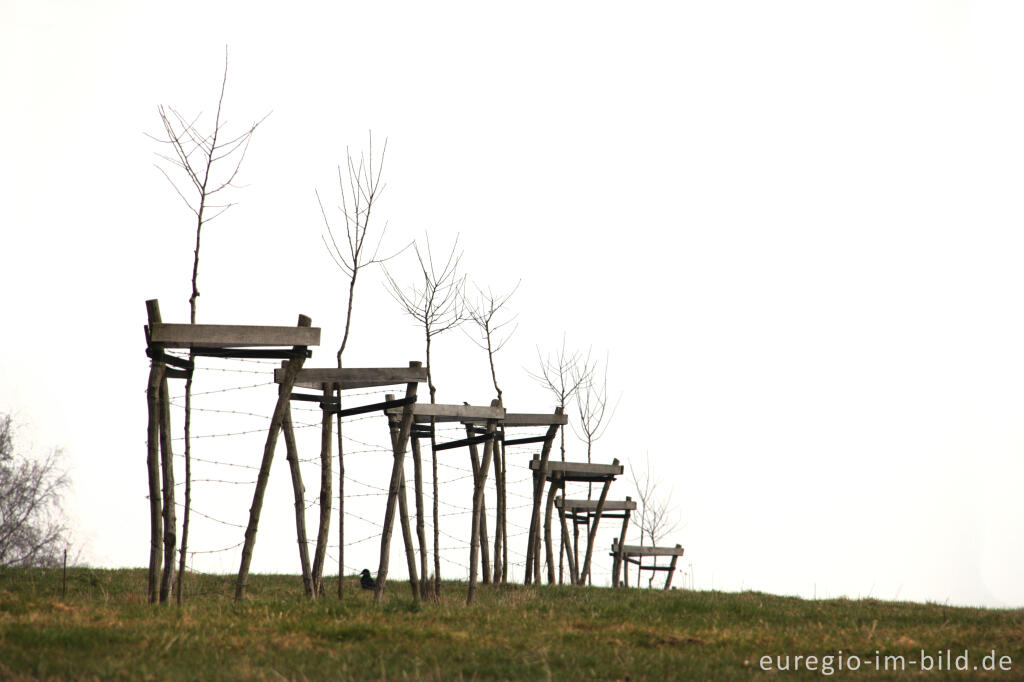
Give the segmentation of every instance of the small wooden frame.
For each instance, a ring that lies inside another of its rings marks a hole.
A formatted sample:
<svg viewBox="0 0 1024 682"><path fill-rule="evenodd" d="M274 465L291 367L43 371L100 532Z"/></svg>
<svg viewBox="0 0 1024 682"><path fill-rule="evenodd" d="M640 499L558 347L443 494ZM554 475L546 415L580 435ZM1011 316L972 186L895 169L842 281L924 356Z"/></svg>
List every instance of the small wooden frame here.
<svg viewBox="0 0 1024 682"><path fill-rule="evenodd" d="M628 564L633 564L637 566L638 572L647 571L664 571L668 574L665 582L664 589L669 591L676 568L678 559L684 554L684 548L678 544L673 547L666 547L630 545L624 545L619 539L613 539L610 555L617 558L613 578L613 585L617 586L619 582L619 566L623 567L623 576L622 585L628 587ZM667 567L656 564L656 557L671 557L671 562ZM655 564L642 565L641 557L655 557Z"/></svg>

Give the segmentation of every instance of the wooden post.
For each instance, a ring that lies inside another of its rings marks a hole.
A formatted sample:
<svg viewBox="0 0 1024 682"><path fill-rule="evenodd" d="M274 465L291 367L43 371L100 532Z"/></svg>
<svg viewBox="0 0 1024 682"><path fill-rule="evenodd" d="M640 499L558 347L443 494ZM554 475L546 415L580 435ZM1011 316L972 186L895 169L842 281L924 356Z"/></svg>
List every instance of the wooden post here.
<svg viewBox="0 0 1024 682"><path fill-rule="evenodd" d="M403 468L399 490L398 500L399 508L398 512L407 562L407 570L414 601L418 602L421 597L421 589L416 571L415 552L409 518L406 481ZM400 418L396 415L388 415L388 419L392 445L393 448L397 447L397 442L400 432ZM395 394L386 394L385 401L395 401ZM412 437L411 441L415 444L416 439Z"/></svg>
<svg viewBox="0 0 1024 682"><path fill-rule="evenodd" d="M339 505L338 514L339 518L338 531L338 564L337 597L340 601L344 595L344 585L345 513L345 494L344 485L345 477L343 431L343 418L338 414L337 419L337 436L339 455L339 471L338 475L339 487ZM342 392L340 384L335 384L339 411L342 406Z"/></svg>
<svg viewBox="0 0 1024 682"><path fill-rule="evenodd" d="M482 549L485 554L487 550L487 544L480 545L478 535L480 530L483 513L483 498L487 477L493 454L494 438L492 437L485 444L478 475L474 477L474 494L472 518L470 564L469 586L467 598L467 604L472 604L475 597L478 550ZM486 424L486 433L493 436L497 426L497 420L489 419ZM491 400L491 407L498 407L498 400Z"/></svg>
<svg viewBox="0 0 1024 682"><path fill-rule="evenodd" d="M160 406L160 390L164 376L165 366L162 360L162 348L156 344L148 343L148 349L151 355L151 367L147 387L148 422L147 427L147 461L151 522L151 538L148 580L148 595L150 603L156 603L158 598L158 586L162 560L163 533L161 479L159 451L161 411ZM158 300L154 299L146 302L147 312L150 326L161 322Z"/></svg>
<svg viewBox="0 0 1024 682"><path fill-rule="evenodd" d="M501 477L501 493L500 504L502 541L501 546L501 569L500 582L505 585L508 580L508 547L507 508L507 463L504 442L503 440L498 443L501 453L500 473Z"/></svg>
<svg viewBox="0 0 1024 682"><path fill-rule="evenodd" d="M554 584L555 580L555 573L553 549L551 536L552 528L551 526L554 498L556 492L560 486L564 489L564 481L559 482L561 477L555 475L552 479L547 498L545 513L544 532L548 580L548 584Z"/></svg>
<svg viewBox="0 0 1024 682"><path fill-rule="evenodd" d="M613 588L617 588L619 584L619 576L621 565L621 551L619 542L617 538L612 539L611 554L613 558L612 583Z"/></svg>
<svg viewBox="0 0 1024 682"><path fill-rule="evenodd" d="M613 479L609 478L604 483L598 502L596 510L594 514L593 523L590 527L587 540L586 556L580 578L582 585L590 575L592 555L597 531L600 520L609 489ZM617 458L612 461L614 466L618 465L619 461Z"/></svg>
<svg viewBox="0 0 1024 682"><path fill-rule="evenodd" d="M423 491L422 460L419 438L412 437L411 442L414 465L414 489L416 513L416 534L420 551L420 594L423 599L429 598L427 592L430 587L428 580L427 547L425 532L425 515Z"/></svg>
<svg viewBox="0 0 1024 682"><path fill-rule="evenodd" d="M575 561L572 549L569 545L569 536L566 519L565 511L565 494L563 489L562 505L559 509L560 522L562 531L561 535L562 541L562 546L564 547L569 566L571 584L576 584L577 580L577 565Z"/></svg>
<svg viewBox="0 0 1024 682"><path fill-rule="evenodd" d="M287 365L280 386L278 400L272 415L256 485L248 523L246 528L240 567L236 583L235 600L244 600L247 586L247 580L262 506L279 431L284 420L286 408L288 407L295 378L304 363L306 346L294 346L294 357ZM298 315L298 327L311 327L311 319L304 315Z"/></svg>
<svg viewBox="0 0 1024 682"><path fill-rule="evenodd" d="M332 414L326 410L322 410L320 459L321 463L320 500L320 514L316 546L314 554L312 572L314 596L318 597L324 595L323 580L322 579L327 547L331 517L332 495ZM331 396L331 388L325 383L321 385L323 400L327 403Z"/></svg>
<svg viewBox="0 0 1024 682"><path fill-rule="evenodd" d="M481 499L481 510L480 514L481 518L478 529L482 563L482 581L486 584L490 582L488 546L488 536L486 524L486 513L485 498ZM475 443L470 443L469 446L471 466L474 479L474 483L480 475L480 464L478 450ZM471 424L467 424L466 429L467 437L471 437L474 435Z"/></svg>
<svg viewBox="0 0 1024 682"><path fill-rule="evenodd" d="M176 531L175 482L173 464L173 455L170 416L170 403L166 372L161 381L159 390L160 412L160 442L162 473L163 501L163 539L164 564L160 587L159 599L161 604L169 603L174 578L175 566Z"/></svg>
<svg viewBox="0 0 1024 682"><path fill-rule="evenodd" d="M413 402L411 401L403 407L400 420L398 437L393 445L394 460L382 532L380 559L376 582L374 598L375 603L381 603L385 588L390 556L390 544L392 536L396 506L404 477L404 458L413 420ZM418 382L411 382L407 384L406 397L416 399ZM411 361L408 366L413 367L423 366L419 361ZM410 574L410 579L415 578Z"/></svg>
<svg viewBox="0 0 1024 682"><path fill-rule="evenodd" d="M525 567L524 584L528 585L533 582L534 544L533 539L536 528L537 520L535 516L531 513L531 522L528 534L527 548L525 562ZM543 485L543 473L539 465L533 472L533 507L536 508L538 503L537 494L538 480L540 480L541 490ZM533 456L533 461L540 462L540 454L536 452Z"/></svg>
<svg viewBox="0 0 1024 682"><path fill-rule="evenodd" d="M531 580L536 583L540 583L540 565L539 556L540 534L540 509L543 497L543 487L546 476L545 470L554 438L558 431L560 425L550 425L539 458L540 464L535 473L533 496L533 508L529 533L526 561L526 575L524 579L525 584L530 584ZM554 410L555 415L560 415L564 412L560 406Z"/></svg>
<svg viewBox="0 0 1024 682"><path fill-rule="evenodd" d="M629 555L624 553L621 547L620 552L623 556L622 566L623 570L623 586L628 589L629 587L629 576L628 572L629 560Z"/></svg>
<svg viewBox="0 0 1024 682"><path fill-rule="evenodd" d="M294 498L297 539L301 571L305 596L309 599L315 598L315 592L310 563L305 514L304 486L302 482L299 461L292 423L290 405L286 405L282 426L286 448L286 456L289 466Z"/></svg>
<svg viewBox="0 0 1024 682"><path fill-rule="evenodd" d="M613 548L614 555L613 564L613 587L618 587L619 573L623 561L622 554L622 548L624 544L630 518L630 511L628 503L631 502L631 497L627 495L626 500L627 504L623 514L623 523L619 537L616 542L616 548Z"/></svg>
<svg viewBox="0 0 1024 682"><path fill-rule="evenodd" d="M669 590L671 585L674 574L679 556L679 554L674 554L672 557L669 570L664 589ZM679 543L674 546L678 549L682 549L682 547Z"/></svg>

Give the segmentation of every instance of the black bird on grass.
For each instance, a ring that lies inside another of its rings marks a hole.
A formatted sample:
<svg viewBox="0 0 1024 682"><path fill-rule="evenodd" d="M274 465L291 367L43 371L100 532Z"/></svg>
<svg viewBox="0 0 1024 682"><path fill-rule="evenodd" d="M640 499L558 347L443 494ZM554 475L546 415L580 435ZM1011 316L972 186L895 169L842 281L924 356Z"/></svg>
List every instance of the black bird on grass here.
<svg viewBox="0 0 1024 682"><path fill-rule="evenodd" d="M368 569L363 569L361 576L361 585L362 589L367 590L374 590L376 587L376 582L370 573Z"/></svg>

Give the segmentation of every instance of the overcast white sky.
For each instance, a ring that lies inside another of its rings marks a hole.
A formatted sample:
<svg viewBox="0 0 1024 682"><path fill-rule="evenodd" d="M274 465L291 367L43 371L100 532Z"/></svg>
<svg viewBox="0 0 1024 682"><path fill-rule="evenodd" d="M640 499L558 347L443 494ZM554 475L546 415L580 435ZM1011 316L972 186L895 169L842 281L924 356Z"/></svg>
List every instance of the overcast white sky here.
<svg viewBox="0 0 1024 682"><path fill-rule="evenodd" d="M64 448L75 484L67 505L87 562L104 566L142 566L149 556L145 458L145 299L160 298L165 321L187 321L193 227L186 209L154 166L159 103L193 114L213 111L227 43L231 53L226 106L229 129L272 113L253 139L233 208L205 234L200 275L200 322L293 324L298 312L310 315L325 339L310 366L330 366L343 324L344 282L324 252L314 188L329 197L346 148L389 137L382 211L392 247L425 235L444 248L459 234L470 279L501 291L523 280L512 304L521 325L498 361L509 408L548 412L553 403L525 374L542 350L566 343L610 358L609 387L622 400L595 457L642 463L645 454L675 502L681 527L670 540L685 545L697 588L1024 606L1024 521L1018 496L1024 469L1024 268L1024 164L1024 9L1018 3L914 2L516 3L509 11L478 3L210 3L62 2L0 1L0 410L18 413L26 445ZM401 365L422 357L420 335L383 291L380 271L369 271L360 284L349 366ZM461 332L440 337L434 362L440 401L485 403L491 398L485 358ZM253 570L297 571L286 468L277 463ZM246 485L197 485L196 509L244 523L252 491ZM262 435L197 444L210 459L256 462ZM242 531L197 521L191 544L197 549L235 544ZM353 464L353 477L384 484L387 455ZM235 571L238 551L196 559L203 570ZM247 429L208 413L195 426L201 434ZM273 388L230 403L269 414ZM375 568L373 541L353 548L345 563ZM369 498L349 500L349 510L377 518ZM395 276L412 282L413 262L396 259ZM229 373L197 375L214 387ZM583 455L570 433L570 458ZM632 493L624 479L612 495Z"/></svg>

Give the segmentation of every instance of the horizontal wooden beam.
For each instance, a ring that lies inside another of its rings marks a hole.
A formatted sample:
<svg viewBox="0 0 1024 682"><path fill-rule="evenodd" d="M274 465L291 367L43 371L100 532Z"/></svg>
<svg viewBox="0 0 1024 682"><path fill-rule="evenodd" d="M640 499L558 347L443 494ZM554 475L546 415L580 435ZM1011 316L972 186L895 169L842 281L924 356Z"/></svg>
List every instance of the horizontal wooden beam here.
<svg viewBox="0 0 1024 682"><path fill-rule="evenodd" d="M416 396L408 396L400 399L371 404L340 409L336 405L323 408L324 412L329 412L342 417L349 416L377 411L390 410L396 410L400 415L402 406L416 402Z"/></svg>
<svg viewBox="0 0 1024 682"><path fill-rule="evenodd" d="M585 512L595 512L598 505L598 500L582 500L572 499L564 500L560 497L556 497L554 501L555 506L559 509L566 509L570 511ZM627 510L632 511L637 509L637 503L632 500L606 500L603 506L603 511L623 511Z"/></svg>
<svg viewBox="0 0 1024 682"><path fill-rule="evenodd" d="M308 358L313 354L309 349L297 351L292 348L236 348L214 347L192 347L191 351L195 356L244 359L276 359L289 360L301 356Z"/></svg>
<svg viewBox="0 0 1024 682"><path fill-rule="evenodd" d="M564 425L568 423L568 419L567 415L551 414L541 414L507 413L503 422L505 427L522 427L539 426Z"/></svg>
<svg viewBox="0 0 1024 682"><path fill-rule="evenodd" d="M601 464L553 461L549 460L545 471L546 475L557 474L563 474L568 481L573 476L583 475L602 476L616 476L622 474L624 469L622 465ZM538 470L540 466L540 460L534 459L528 464L532 470Z"/></svg>
<svg viewBox="0 0 1024 682"><path fill-rule="evenodd" d="M542 443L548 440L548 435L540 435L542 436L537 436L512 439L505 439L504 442L506 446L536 443Z"/></svg>
<svg viewBox="0 0 1024 682"><path fill-rule="evenodd" d="M425 422L433 418L437 421L474 421L501 420L505 415L505 410L499 407L419 403L413 406L413 412L417 422ZM398 410L392 411L388 413L399 414Z"/></svg>
<svg viewBox="0 0 1024 682"><path fill-rule="evenodd" d="M150 326L150 342L170 348L185 348L196 346L227 348L233 347L294 346L319 346L321 329L314 327L296 327L236 325L176 324L155 323Z"/></svg>
<svg viewBox="0 0 1024 682"><path fill-rule="evenodd" d="M324 383L331 387L340 386L341 389L357 389L412 383L421 383L427 380L426 368L397 367L395 368L305 368L299 371L295 385L306 388L319 389ZM274 380L279 384L284 374L280 368L274 371Z"/></svg>
<svg viewBox="0 0 1024 682"><path fill-rule="evenodd" d="M433 448L434 451L440 451L473 445L485 443L490 440L494 439L497 434L493 434L481 435L455 441L451 441L443 444L436 444Z"/></svg>
<svg viewBox="0 0 1024 682"><path fill-rule="evenodd" d="M622 549L623 555L636 556L682 556L685 549L678 545L674 547L658 547L630 545L623 545Z"/></svg>

